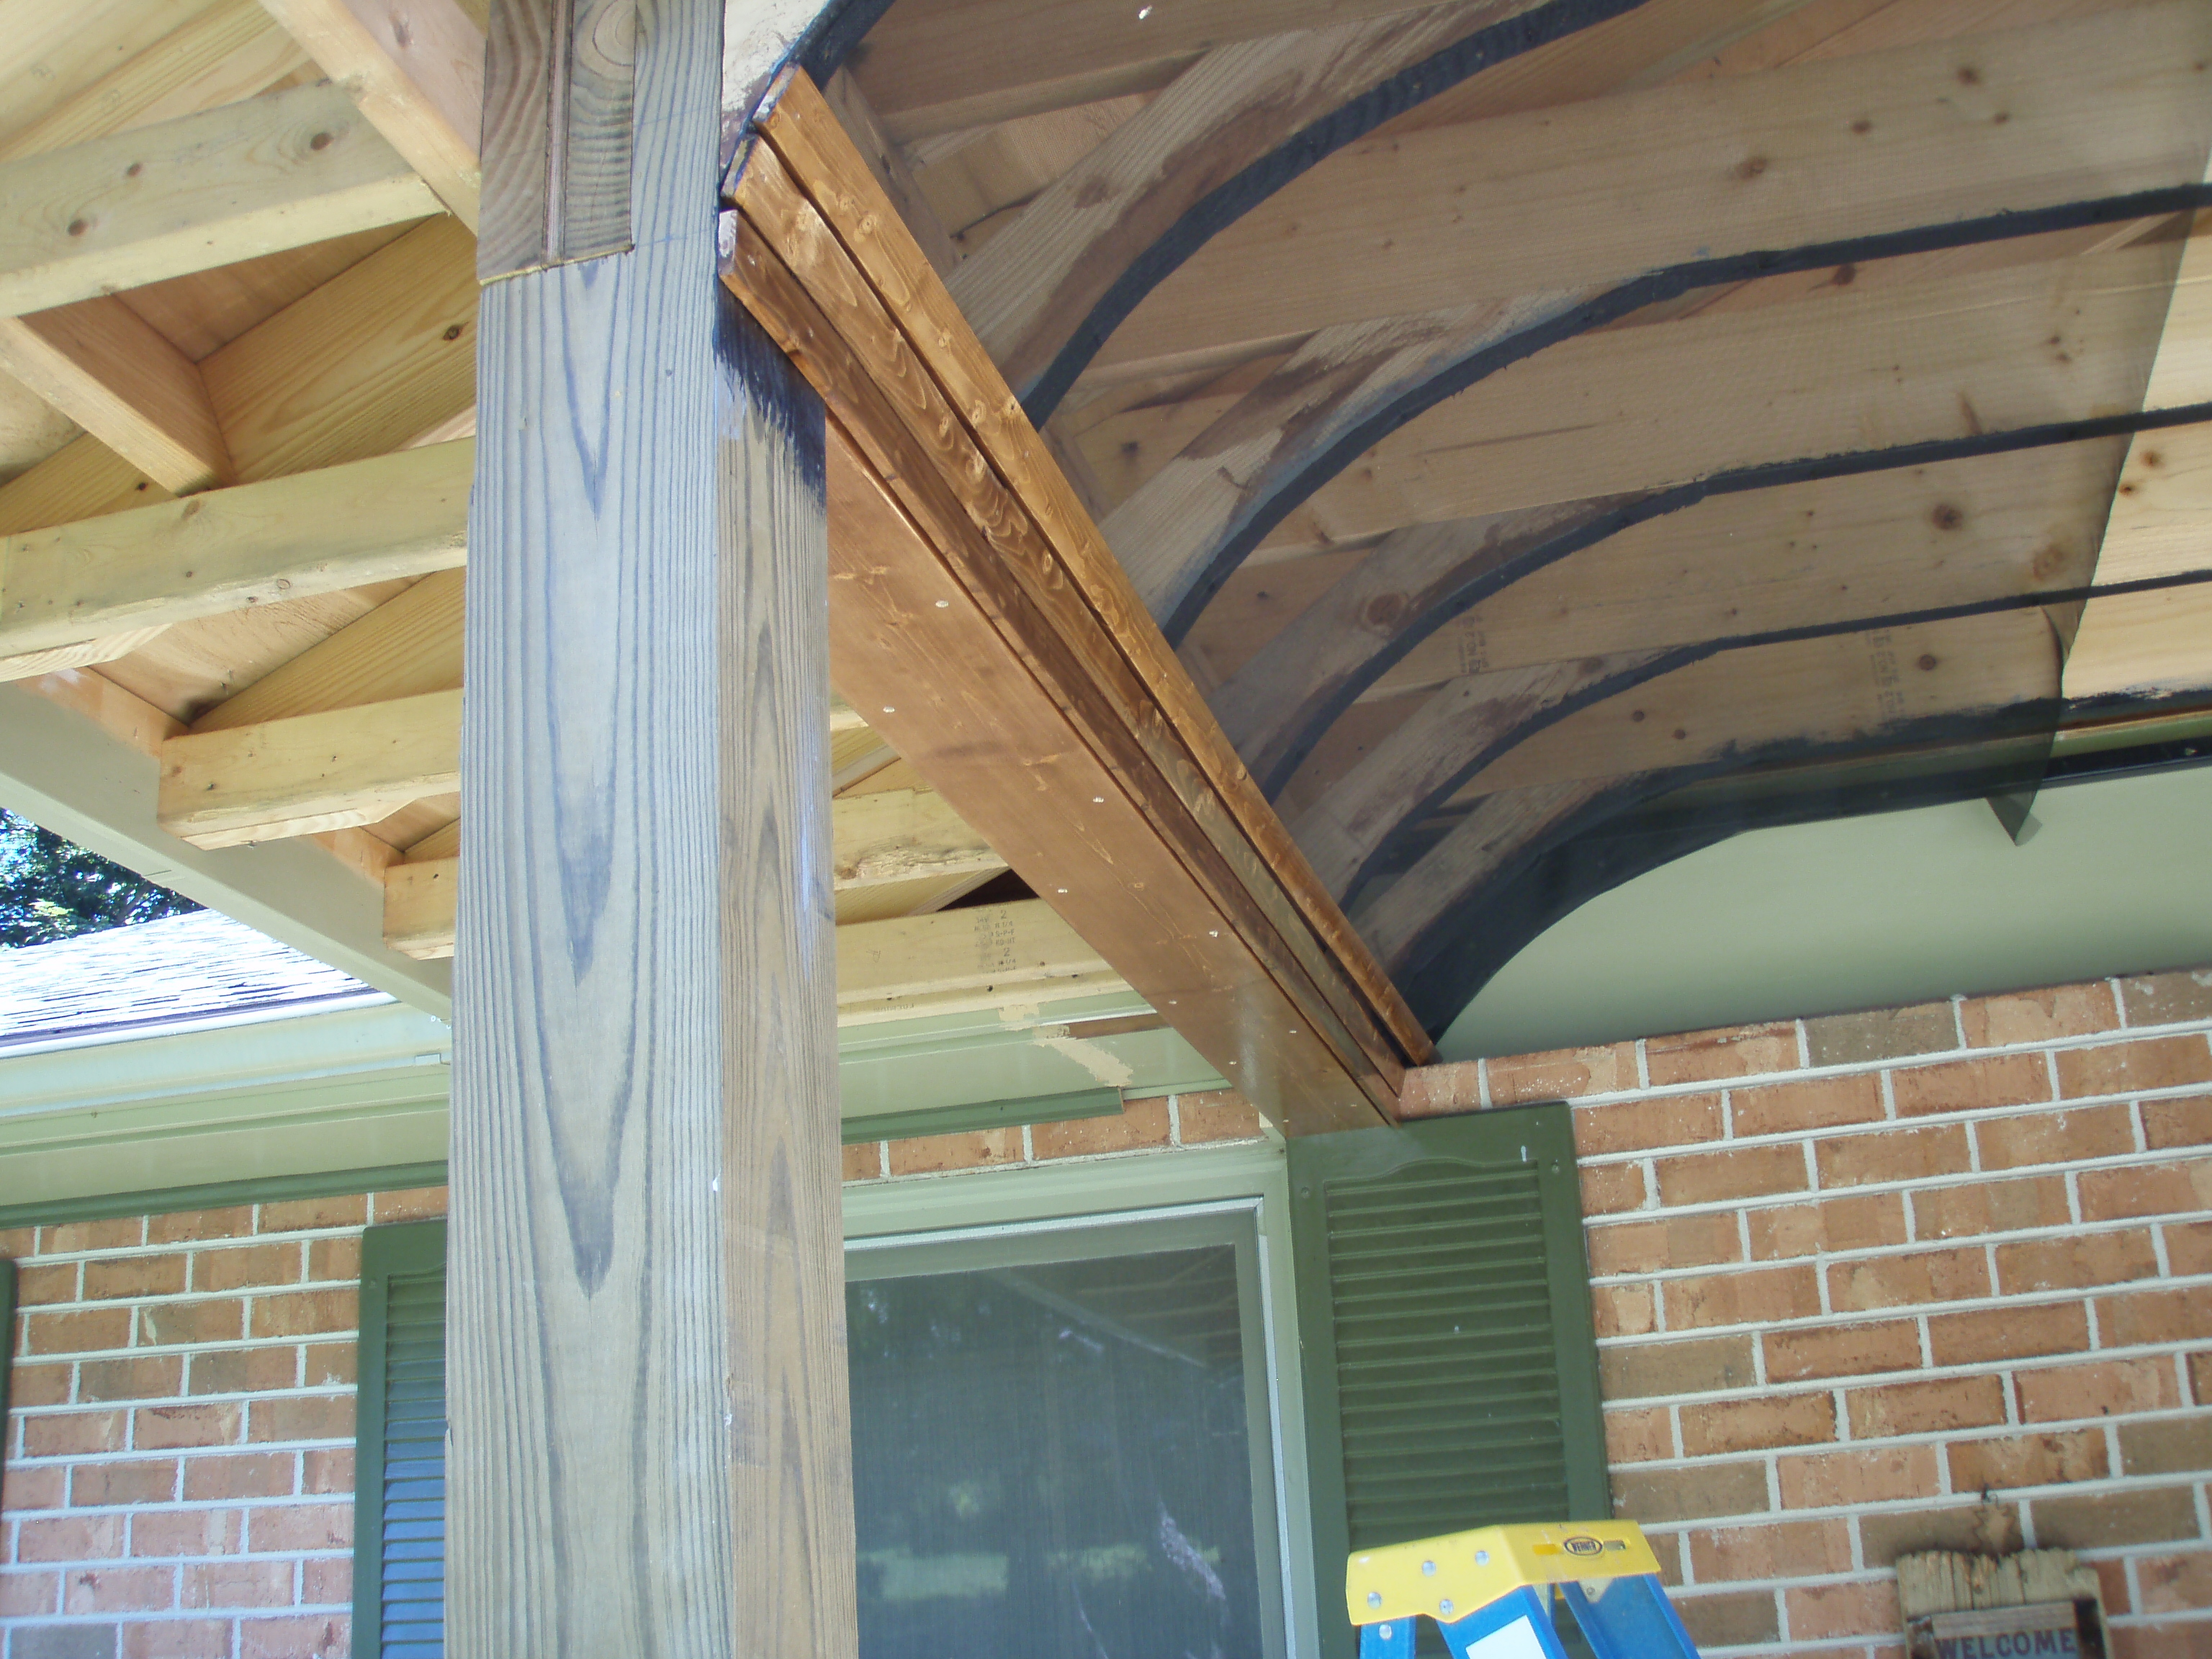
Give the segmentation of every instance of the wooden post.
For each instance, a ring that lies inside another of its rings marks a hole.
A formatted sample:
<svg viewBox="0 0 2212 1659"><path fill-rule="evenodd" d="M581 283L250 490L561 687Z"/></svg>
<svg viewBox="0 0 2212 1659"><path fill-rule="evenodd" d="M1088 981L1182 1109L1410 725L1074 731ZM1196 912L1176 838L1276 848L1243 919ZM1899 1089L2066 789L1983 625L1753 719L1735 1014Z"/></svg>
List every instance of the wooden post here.
<svg viewBox="0 0 2212 1659"><path fill-rule="evenodd" d="M849 1656L856 1647L840 1220L828 775L823 416L818 400L714 280L722 0L639 0L629 251L513 276L484 289L479 367L479 457L471 516L452 1147L448 1643L457 1659ZM497 107L516 75L497 58L580 6L498 0L485 131L500 143L527 127ZM487 153L485 223L504 222L490 186L531 171Z"/></svg>

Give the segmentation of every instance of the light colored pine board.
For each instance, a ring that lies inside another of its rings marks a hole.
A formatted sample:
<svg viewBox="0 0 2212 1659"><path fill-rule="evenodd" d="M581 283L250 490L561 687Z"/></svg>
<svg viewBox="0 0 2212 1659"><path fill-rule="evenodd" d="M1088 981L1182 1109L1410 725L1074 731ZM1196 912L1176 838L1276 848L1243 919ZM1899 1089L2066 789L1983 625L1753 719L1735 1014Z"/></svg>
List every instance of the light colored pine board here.
<svg viewBox="0 0 2212 1659"><path fill-rule="evenodd" d="M232 469L228 453L198 367L120 300L101 297L24 316L0 318L0 368L167 489L181 495L227 483Z"/></svg>
<svg viewBox="0 0 2212 1659"><path fill-rule="evenodd" d="M481 28L451 0L261 0L268 10L328 76L349 93L369 120L455 216L473 231L477 228L482 180L477 149L483 125L484 38Z"/></svg>
<svg viewBox="0 0 2212 1659"><path fill-rule="evenodd" d="M463 684L463 574L458 568L428 575L339 630L239 690L195 720L194 731L207 732L459 687Z"/></svg>
<svg viewBox="0 0 2212 1659"><path fill-rule="evenodd" d="M0 534L9 534L82 520L170 499L170 494L96 439L87 435L77 437L0 488Z"/></svg>
<svg viewBox="0 0 2212 1659"><path fill-rule="evenodd" d="M0 165L0 312L16 316L436 211L435 198L340 91L312 85Z"/></svg>

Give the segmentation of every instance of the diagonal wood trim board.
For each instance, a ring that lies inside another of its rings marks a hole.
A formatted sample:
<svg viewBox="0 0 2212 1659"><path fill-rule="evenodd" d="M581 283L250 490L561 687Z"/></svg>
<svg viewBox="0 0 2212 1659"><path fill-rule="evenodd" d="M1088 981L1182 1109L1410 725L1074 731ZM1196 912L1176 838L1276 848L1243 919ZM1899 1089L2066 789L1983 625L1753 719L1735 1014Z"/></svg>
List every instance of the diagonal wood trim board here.
<svg viewBox="0 0 2212 1659"><path fill-rule="evenodd" d="M724 237L724 280L823 394L832 417L832 672L861 711L1206 1057L1294 1133L1346 1127L1393 1115L1403 1068L1431 1058L1429 1039L1255 787L1001 378L811 82L794 70L775 89L739 173Z"/></svg>

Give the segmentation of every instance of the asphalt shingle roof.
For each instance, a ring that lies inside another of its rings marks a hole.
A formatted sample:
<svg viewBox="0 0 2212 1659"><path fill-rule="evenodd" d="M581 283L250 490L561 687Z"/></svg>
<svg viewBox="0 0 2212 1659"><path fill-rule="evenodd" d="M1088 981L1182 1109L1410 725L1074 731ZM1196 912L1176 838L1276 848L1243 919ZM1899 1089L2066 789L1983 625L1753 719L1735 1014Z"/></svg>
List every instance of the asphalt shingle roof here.
<svg viewBox="0 0 2212 1659"><path fill-rule="evenodd" d="M122 1038L181 1022L282 1012L305 1012L335 1003L386 1000L371 987L214 911L205 910L36 946L0 951L0 1047L108 1035Z"/></svg>

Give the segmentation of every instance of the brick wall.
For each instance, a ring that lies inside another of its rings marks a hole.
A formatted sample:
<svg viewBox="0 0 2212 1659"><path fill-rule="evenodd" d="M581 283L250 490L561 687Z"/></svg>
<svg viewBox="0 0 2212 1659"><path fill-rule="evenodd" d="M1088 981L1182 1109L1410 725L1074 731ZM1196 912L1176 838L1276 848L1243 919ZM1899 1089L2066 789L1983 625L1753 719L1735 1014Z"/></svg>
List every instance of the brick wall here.
<svg viewBox="0 0 2212 1659"><path fill-rule="evenodd" d="M1692 1630L1709 1652L1894 1657L1902 1652L1893 1560L1917 1548L2075 1547L2098 1565L2120 1656L2212 1655L2212 973L2133 979L1468 1064L1433 1079L1431 1110L1563 1097L1574 1103L1616 1502L1653 1530Z"/></svg>
<svg viewBox="0 0 2212 1659"><path fill-rule="evenodd" d="M9 1659L320 1659L348 1651L351 1576L355 1355L361 1230L368 1223L443 1212L442 1190L266 1204L216 1212L106 1220L0 1232L0 1253L18 1260L20 1298L0 1520L0 1620Z"/></svg>
<svg viewBox="0 0 2212 1659"><path fill-rule="evenodd" d="M1131 1101L1119 1115L889 1141L857 1143L844 1148L843 1176L846 1183L942 1175L977 1169L1051 1164L1077 1159L1135 1153L1157 1153L1176 1148L1261 1139L1263 1131L1255 1109L1231 1091Z"/></svg>

